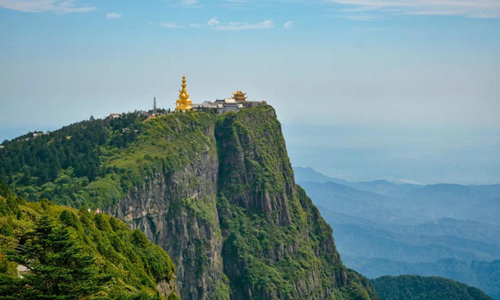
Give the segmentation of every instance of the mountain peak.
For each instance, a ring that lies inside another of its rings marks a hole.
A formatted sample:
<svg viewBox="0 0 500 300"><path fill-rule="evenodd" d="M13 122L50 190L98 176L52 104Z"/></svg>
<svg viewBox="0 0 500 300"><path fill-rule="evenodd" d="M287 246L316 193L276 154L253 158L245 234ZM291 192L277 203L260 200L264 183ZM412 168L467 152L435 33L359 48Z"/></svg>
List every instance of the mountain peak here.
<svg viewBox="0 0 500 300"><path fill-rule="evenodd" d="M13 178L19 192L34 200L46 195L61 203L77 206L87 203L125 221L133 229L140 229L149 238L167 251L177 267L177 279L180 295L185 299L322 299L333 297L348 299L364 296L373 299L380 299L367 279L344 267L335 246L332 231L305 193L296 183L275 109L267 104L222 114L199 112L173 113L143 122L136 114L122 114L120 118L79 123L33 140L9 143L0 154L12 161L44 152L26 153L34 149L46 149L54 154L35 162L56 165L59 159L60 171L37 180L22 175Z"/></svg>

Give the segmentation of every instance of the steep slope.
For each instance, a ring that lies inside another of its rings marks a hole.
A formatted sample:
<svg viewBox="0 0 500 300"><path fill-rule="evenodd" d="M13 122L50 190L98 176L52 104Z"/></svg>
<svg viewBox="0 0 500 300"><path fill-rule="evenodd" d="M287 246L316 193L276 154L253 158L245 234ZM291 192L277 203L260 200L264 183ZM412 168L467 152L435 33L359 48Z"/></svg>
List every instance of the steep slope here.
<svg viewBox="0 0 500 300"><path fill-rule="evenodd" d="M142 232L130 230L124 223L107 215L90 213L85 209L78 210L56 205L45 200L37 203L26 203L22 198L15 195L0 185L0 276L7 275L18 278L17 264L8 260L6 254L8 250L12 250L26 241L21 238L25 233L32 230L36 219L43 215L49 217L51 221L56 227L60 226L69 229L72 238L79 243L87 254L92 254L96 259L95 267L99 273L112 275L112 280L101 287L98 296L125 299L156 299L157 293L170 300L178 299L174 264L165 251L156 245L150 243ZM0 280L4 285L6 280Z"/></svg>
<svg viewBox="0 0 500 300"><path fill-rule="evenodd" d="M56 201L76 206L87 204L104 209L111 214L127 222L132 229L139 229L169 253L177 268L177 280L182 299L323 299L327 298L350 299L378 299L377 294L367 279L344 267L336 250L331 230L303 190L295 184L293 172L288 158L280 124L272 107L262 106L221 115L192 112L184 114L172 114L145 122L131 118L125 125L115 124L111 121L101 121L103 136L108 136L106 142L90 152L99 154L98 159L94 159L75 145L76 153L82 153L93 162L99 162L99 174L92 180L77 176L72 166L61 170L55 180L26 180L22 168L14 167L21 172L7 175L12 186L35 201L43 195L51 195ZM3 150L16 149L16 142L11 142ZM44 149L44 144L38 142L37 147ZM78 125L85 131L88 125ZM137 134L128 137L129 131Z"/></svg>
<svg viewBox="0 0 500 300"><path fill-rule="evenodd" d="M394 277L390 276L385 276L372 280L372 282L383 300L404 300L408 299L437 300L449 299L458 300L493 300L478 288L471 287L459 282L439 277L427 277L402 275Z"/></svg>
<svg viewBox="0 0 500 300"><path fill-rule="evenodd" d="M286 152L284 140L274 110L270 107L260 107L214 117L212 123L199 132L201 144L182 168L155 174L154 178L142 187L138 187L128 194L123 201L108 210L126 221L134 228L139 228L169 252L178 267L178 280L182 297L192 299L274 299L323 299L336 293L341 297L358 294L377 299L368 282L342 266L333 241L331 230L302 190L295 185L292 171ZM175 114L167 118L185 118Z"/></svg>

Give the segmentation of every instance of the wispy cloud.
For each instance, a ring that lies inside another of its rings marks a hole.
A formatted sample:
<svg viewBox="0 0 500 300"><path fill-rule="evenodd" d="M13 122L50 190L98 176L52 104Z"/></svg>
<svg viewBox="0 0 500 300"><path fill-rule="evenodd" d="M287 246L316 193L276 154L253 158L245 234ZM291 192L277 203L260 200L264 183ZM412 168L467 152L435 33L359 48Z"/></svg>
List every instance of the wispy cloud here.
<svg viewBox="0 0 500 300"><path fill-rule="evenodd" d="M110 13L106 14L106 17L110 19L114 19L122 17L122 15L117 13Z"/></svg>
<svg viewBox="0 0 500 300"><path fill-rule="evenodd" d="M184 28L184 26L174 23L168 22L161 22L160 25L162 27L171 29L175 29Z"/></svg>
<svg viewBox="0 0 500 300"><path fill-rule="evenodd" d="M216 19L218 18L213 17L215 18L210 19L207 23L207 25L211 26L215 26L221 23Z"/></svg>
<svg viewBox="0 0 500 300"><path fill-rule="evenodd" d="M94 6L85 5L81 4L79 0L0 0L0 7L15 10L26 12L36 13L45 12L53 12L61 14L68 13L81 13L88 12L98 9Z"/></svg>
<svg viewBox="0 0 500 300"><path fill-rule="evenodd" d="M182 0L178 3L184 6L192 6L198 4L198 1L196 0Z"/></svg>
<svg viewBox="0 0 500 300"><path fill-rule="evenodd" d="M170 6L175 7L180 7L178 6L193 8L200 8L201 6L198 0L175 0L173 1L168 1L170 2Z"/></svg>
<svg viewBox="0 0 500 300"><path fill-rule="evenodd" d="M217 22L217 25L212 25L212 28L216 30L229 31L239 31L243 30L262 29L267 29L274 28L275 26L272 20L265 20L265 21L256 23L238 22L231 22L226 25L221 24Z"/></svg>
<svg viewBox="0 0 500 300"><path fill-rule="evenodd" d="M500 0L328 0L328 2L346 5L351 7L347 10L353 12L353 9L357 11L382 11L400 14L427 15L452 15L482 18L500 18Z"/></svg>
<svg viewBox="0 0 500 300"><path fill-rule="evenodd" d="M267 29L274 28L275 24L270 20L266 20L262 22L253 23L243 22L230 22L226 24L222 23L215 17L207 21L206 25L198 23L189 23L189 25L183 25L175 23L167 22L160 22L159 26L171 29L175 29L188 27L193 28L209 28L214 30L229 31L235 31L257 29ZM291 29L293 22L289 21L283 25L285 29ZM155 25L155 22L149 22L150 25Z"/></svg>
<svg viewBox="0 0 500 300"><path fill-rule="evenodd" d="M288 21L284 23L283 26L284 29L292 29L293 25L293 21Z"/></svg>

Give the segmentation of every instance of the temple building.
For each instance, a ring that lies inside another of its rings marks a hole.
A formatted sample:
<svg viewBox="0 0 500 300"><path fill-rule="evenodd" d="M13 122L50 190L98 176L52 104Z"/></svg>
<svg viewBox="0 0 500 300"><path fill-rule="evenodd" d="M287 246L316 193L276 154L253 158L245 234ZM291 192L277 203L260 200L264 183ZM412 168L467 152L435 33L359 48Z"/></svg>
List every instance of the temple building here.
<svg viewBox="0 0 500 300"><path fill-rule="evenodd" d="M233 93L233 99L237 102L245 102L246 100L246 93L241 92L243 91L238 90L237 92Z"/></svg>
<svg viewBox="0 0 500 300"><path fill-rule="evenodd" d="M176 102L176 111L187 111L194 110L198 111L202 110L213 109L217 111L217 113L223 113L231 111L235 111L239 110L243 108L252 107L267 104L265 100L259 101L247 101L246 93L239 90L233 93L233 97L229 98L222 99L218 99L213 102L209 101L206 101L200 104L193 104L186 89L186 78L187 77L183 76L182 83L182 89L180 92L179 98Z"/></svg>
<svg viewBox="0 0 500 300"><path fill-rule="evenodd" d="M192 100L190 99L186 89L186 78L187 77L183 76L182 83L181 87L183 88L180 90L179 98L176 102L176 106L175 110L178 111L189 111L193 109L192 105Z"/></svg>
<svg viewBox="0 0 500 300"><path fill-rule="evenodd" d="M265 100L259 101L247 101L246 93L239 90L233 93L233 97L229 98L221 99L217 99L213 102L209 101L206 101L200 104L193 104L186 89L186 78L187 77L183 76L182 84L182 88L180 91L179 98L176 102L176 111L204 110L209 109L215 109L219 113L223 113L231 111L236 111L240 109L250 107L267 104Z"/></svg>

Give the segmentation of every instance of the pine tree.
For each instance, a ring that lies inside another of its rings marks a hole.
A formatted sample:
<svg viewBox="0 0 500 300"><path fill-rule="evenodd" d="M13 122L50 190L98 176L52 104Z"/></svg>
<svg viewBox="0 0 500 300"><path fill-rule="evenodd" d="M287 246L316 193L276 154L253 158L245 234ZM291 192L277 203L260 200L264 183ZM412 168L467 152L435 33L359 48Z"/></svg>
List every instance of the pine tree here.
<svg viewBox="0 0 500 300"><path fill-rule="evenodd" d="M109 275L99 275L95 266L95 258L91 255L83 253L83 249L73 240L67 228L55 227L47 216L41 216L36 223L35 230L27 233L20 240L25 241L24 250L18 252L9 252L8 259L28 268L29 272L22 278L12 279L0 278L0 296L12 296L12 299L54 299L58 300L77 299L94 294L99 291L101 286L111 279Z"/></svg>

